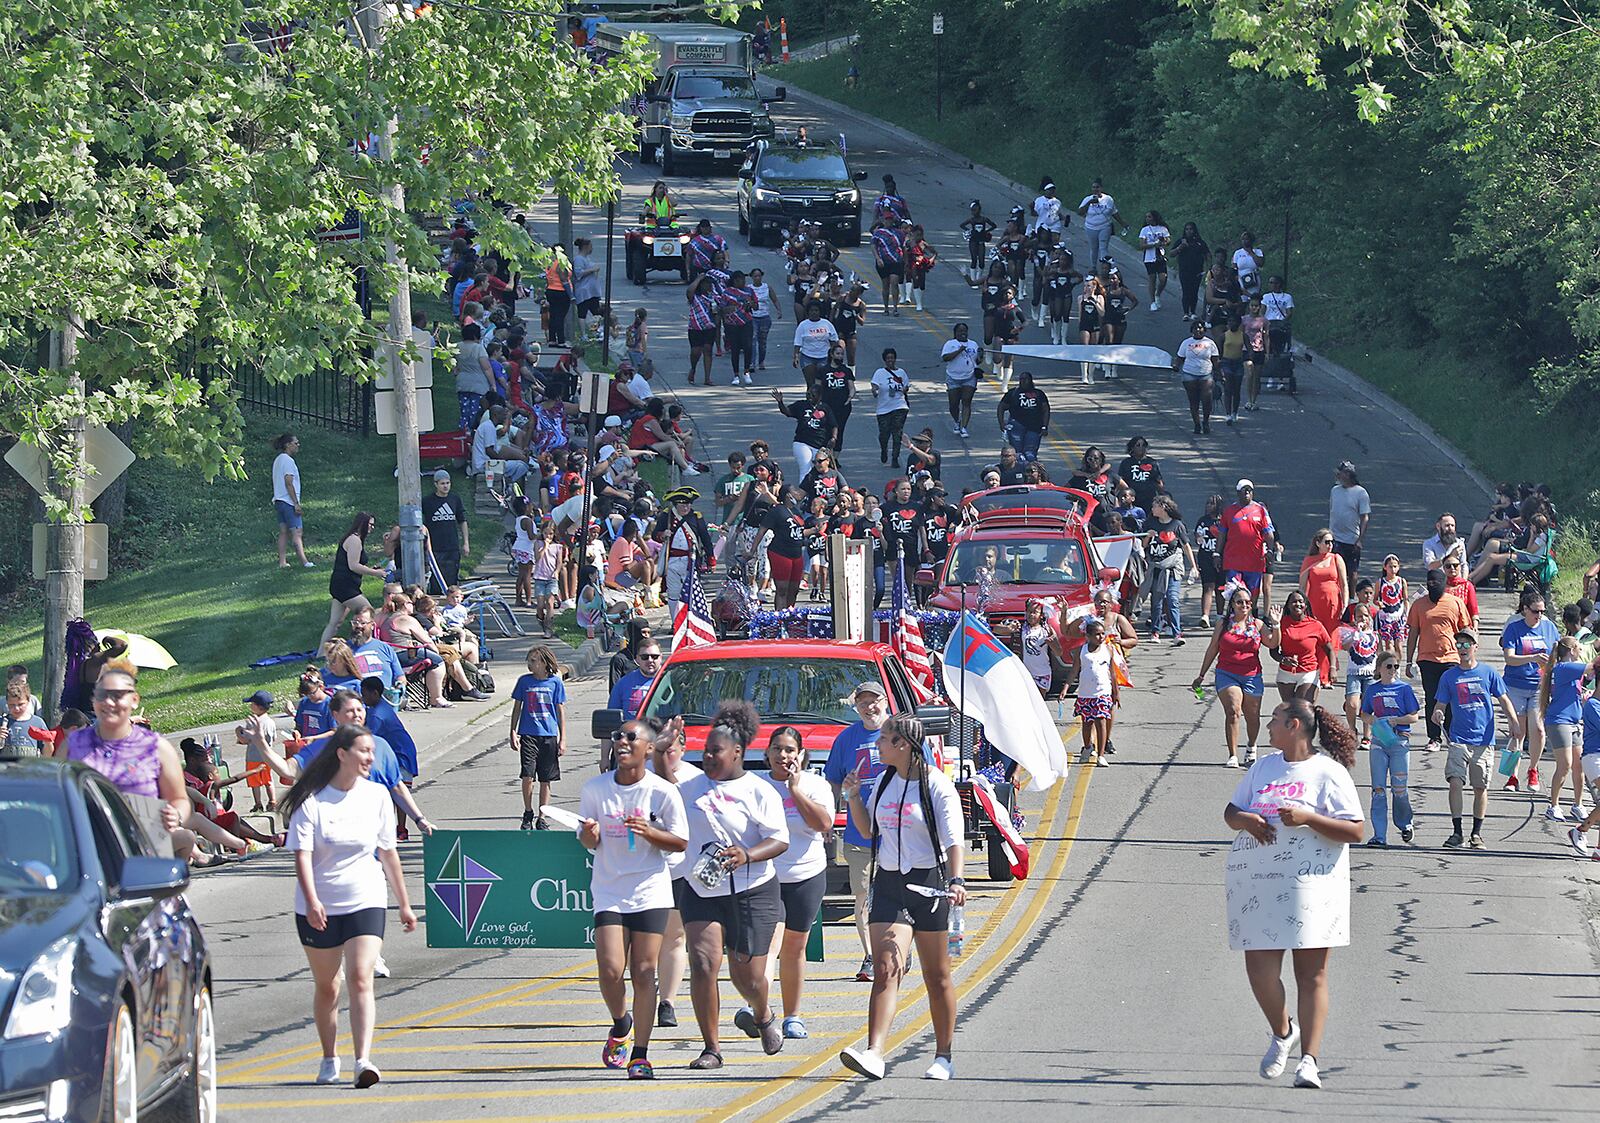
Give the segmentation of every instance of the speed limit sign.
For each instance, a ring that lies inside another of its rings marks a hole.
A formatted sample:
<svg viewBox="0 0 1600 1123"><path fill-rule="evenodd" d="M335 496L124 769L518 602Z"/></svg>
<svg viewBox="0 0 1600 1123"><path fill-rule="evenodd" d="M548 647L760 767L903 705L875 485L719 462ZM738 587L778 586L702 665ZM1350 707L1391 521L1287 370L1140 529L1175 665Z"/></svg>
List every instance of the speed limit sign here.
<svg viewBox="0 0 1600 1123"><path fill-rule="evenodd" d="M934 13L932 19L932 34L941 36L944 32L944 17L942 13Z"/></svg>

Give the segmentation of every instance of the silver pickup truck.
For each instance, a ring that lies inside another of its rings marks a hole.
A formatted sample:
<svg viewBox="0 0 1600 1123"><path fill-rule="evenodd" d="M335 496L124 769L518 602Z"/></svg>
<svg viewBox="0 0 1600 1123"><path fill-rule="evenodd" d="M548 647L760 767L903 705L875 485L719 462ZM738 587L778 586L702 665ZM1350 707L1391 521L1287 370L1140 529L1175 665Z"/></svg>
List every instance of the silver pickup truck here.
<svg viewBox="0 0 1600 1123"><path fill-rule="evenodd" d="M756 140L774 136L768 105L786 98L785 88L779 87L772 98L760 98L755 85L751 35L735 29L709 25L629 23L606 22L596 28L596 47L601 55L618 52L629 34L643 34L656 49L655 75L638 102L640 162L659 160L665 175L677 174L687 162L708 162L736 166L744 159L745 149Z"/></svg>

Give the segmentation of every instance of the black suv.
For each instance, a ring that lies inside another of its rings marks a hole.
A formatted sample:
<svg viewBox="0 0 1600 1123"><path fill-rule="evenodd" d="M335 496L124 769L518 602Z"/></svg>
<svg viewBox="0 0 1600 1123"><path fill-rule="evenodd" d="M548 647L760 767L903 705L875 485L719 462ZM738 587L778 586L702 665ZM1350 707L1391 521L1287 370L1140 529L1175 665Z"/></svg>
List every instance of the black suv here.
<svg viewBox="0 0 1600 1123"><path fill-rule="evenodd" d="M739 172L738 202L740 231L754 245L770 232L775 240L798 219L816 222L824 229L825 236L836 245L860 245L862 240L862 198L857 183L865 178L865 172L851 172L838 146L830 142L800 142L793 140L762 140L751 147Z"/></svg>

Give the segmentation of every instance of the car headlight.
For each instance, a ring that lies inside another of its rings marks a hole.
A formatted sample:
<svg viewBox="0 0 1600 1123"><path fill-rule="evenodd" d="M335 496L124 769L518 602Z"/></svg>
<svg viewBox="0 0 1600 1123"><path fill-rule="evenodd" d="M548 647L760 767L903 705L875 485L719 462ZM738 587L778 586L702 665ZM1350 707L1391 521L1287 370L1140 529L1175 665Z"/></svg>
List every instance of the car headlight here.
<svg viewBox="0 0 1600 1123"><path fill-rule="evenodd" d="M72 977L76 940L65 935L51 944L33 961L18 985L4 1036L13 1039L56 1033L65 1029L71 1020Z"/></svg>
<svg viewBox="0 0 1600 1123"><path fill-rule="evenodd" d="M835 202L843 204L852 204L858 202L860 197L859 190L853 188L846 191L837 192L835 196Z"/></svg>
<svg viewBox="0 0 1600 1123"><path fill-rule="evenodd" d="M756 188L753 194L754 200L759 203L771 203L778 202L781 197L778 192L763 188Z"/></svg>
<svg viewBox="0 0 1600 1123"><path fill-rule="evenodd" d="M673 115L670 119L671 126L675 131L682 132L690 132L692 125L692 116L687 116Z"/></svg>

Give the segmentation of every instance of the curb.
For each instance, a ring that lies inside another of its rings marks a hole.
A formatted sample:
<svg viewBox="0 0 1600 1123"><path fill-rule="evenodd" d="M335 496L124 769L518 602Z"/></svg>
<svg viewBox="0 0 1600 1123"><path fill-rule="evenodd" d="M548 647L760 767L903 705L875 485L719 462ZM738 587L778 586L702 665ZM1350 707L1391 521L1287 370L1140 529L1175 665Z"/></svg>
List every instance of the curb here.
<svg viewBox="0 0 1600 1123"><path fill-rule="evenodd" d="M1373 405L1387 410L1454 464L1488 497L1493 498L1493 483L1457 449L1419 416L1352 371L1328 360L1325 353L1317 350L1315 365L1344 388L1359 395ZM811 103L830 114L877 129L958 167L966 169L992 183L1000 190L1013 193L1025 200L1034 196L1032 190L989 167L977 164L967 157L899 126L846 106L801 87L791 86L790 101ZM1303 354L1313 351L1309 343L1301 340L1300 349ZM1112 243L1132 253L1121 240L1113 237Z"/></svg>

